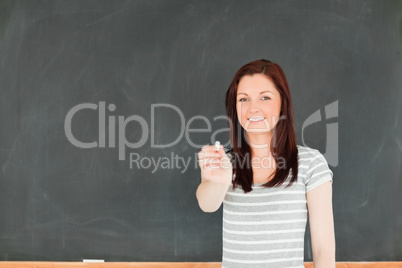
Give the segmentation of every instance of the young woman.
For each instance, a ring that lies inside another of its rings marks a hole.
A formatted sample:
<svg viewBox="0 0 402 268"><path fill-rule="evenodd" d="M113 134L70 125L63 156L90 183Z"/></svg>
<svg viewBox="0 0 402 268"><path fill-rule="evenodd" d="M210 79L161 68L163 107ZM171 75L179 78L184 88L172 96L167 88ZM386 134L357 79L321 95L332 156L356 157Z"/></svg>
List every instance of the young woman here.
<svg viewBox="0 0 402 268"><path fill-rule="evenodd" d="M283 71L278 64L265 60L257 60L243 66L236 74L226 94L226 109L229 120L230 138L232 149L225 153L222 146L217 152L214 146L204 146L198 155L201 172L201 181L196 194L201 209L206 212L214 212L223 204L223 244L222 267L296 267L304 268L304 238L308 215L310 224L311 238L314 264L314 268L335 268L335 241L332 206L332 180L333 174L322 154L317 150L296 144L293 109L288 83Z"/></svg>

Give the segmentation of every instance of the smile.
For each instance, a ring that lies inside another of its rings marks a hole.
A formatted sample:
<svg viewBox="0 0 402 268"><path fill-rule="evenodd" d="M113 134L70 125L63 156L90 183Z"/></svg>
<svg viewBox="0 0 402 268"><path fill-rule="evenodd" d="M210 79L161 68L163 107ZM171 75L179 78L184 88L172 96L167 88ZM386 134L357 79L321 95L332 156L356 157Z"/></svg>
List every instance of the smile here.
<svg viewBox="0 0 402 268"><path fill-rule="evenodd" d="M256 118L249 118L248 120L252 122L257 122L262 121L266 118L264 117L260 117Z"/></svg>

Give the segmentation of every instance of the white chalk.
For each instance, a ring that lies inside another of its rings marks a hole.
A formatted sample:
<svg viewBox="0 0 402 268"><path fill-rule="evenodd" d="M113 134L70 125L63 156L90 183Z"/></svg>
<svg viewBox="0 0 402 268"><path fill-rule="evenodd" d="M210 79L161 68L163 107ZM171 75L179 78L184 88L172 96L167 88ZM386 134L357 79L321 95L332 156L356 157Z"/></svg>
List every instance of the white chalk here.
<svg viewBox="0 0 402 268"><path fill-rule="evenodd" d="M86 263L102 263L105 261L101 259L83 259L83 262Z"/></svg>
<svg viewBox="0 0 402 268"><path fill-rule="evenodd" d="M215 142L215 147L216 151L219 151L220 147L220 142L218 141Z"/></svg>

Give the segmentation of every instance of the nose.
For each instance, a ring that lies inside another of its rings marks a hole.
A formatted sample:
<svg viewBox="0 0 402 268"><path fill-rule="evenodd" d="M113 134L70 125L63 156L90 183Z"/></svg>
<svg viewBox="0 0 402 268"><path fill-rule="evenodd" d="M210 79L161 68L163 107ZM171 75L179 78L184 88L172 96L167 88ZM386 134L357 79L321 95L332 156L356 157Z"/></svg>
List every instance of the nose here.
<svg viewBox="0 0 402 268"><path fill-rule="evenodd" d="M254 101L250 101L250 105L249 109L250 113L258 113L260 110L260 108L257 102L253 100Z"/></svg>

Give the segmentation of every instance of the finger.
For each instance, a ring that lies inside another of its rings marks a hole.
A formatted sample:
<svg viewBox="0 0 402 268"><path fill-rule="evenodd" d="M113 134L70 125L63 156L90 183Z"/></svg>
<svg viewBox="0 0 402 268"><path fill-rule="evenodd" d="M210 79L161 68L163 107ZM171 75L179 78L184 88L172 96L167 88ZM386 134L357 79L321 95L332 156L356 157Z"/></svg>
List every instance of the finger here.
<svg viewBox="0 0 402 268"><path fill-rule="evenodd" d="M200 163L207 164L220 162L219 159L215 158L206 157L202 159L199 159L198 162Z"/></svg>
<svg viewBox="0 0 402 268"><path fill-rule="evenodd" d="M201 151L205 151L204 152L209 150L210 145L204 145L201 150Z"/></svg>
<svg viewBox="0 0 402 268"><path fill-rule="evenodd" d="M207 163L216 162L220 162L220 159L216 157L202 157L198 159L198 162L201 163Z"/></svg>
<svg viewBox="0 0 402 268"><path fill-rule="evenodd" d="M208 159L206 158L202 158L204 159L200 159L199 158L198 163L201 169L205 169L206 168L208 163Z"/></svg>
<svg viewBox="0 0 402 268"><path fill-rule="evenodd" d="M217 159L212 159L206 163L206 166L210 169L219 169L221 166L221 164L219 160Z"/></svg>
<svg viewBox="0 0 402 268"><path fill-rule="evenodd" d="M221 164L220 159L216 158L211 158L207 157L209 158L205 158L198 160L200 167L209 167L218 168L220 165Z"/></svg>
<svg viewBox="0 0 402 268"><path fill-rule="evenodd" d="M222 154L218 152L199 152L197 155L199 159L208 158L221 158Z"/></svg>
<svg viewBox="0 0 402 268"><path fill-rule="evenodd" d="M218 151L217 149L216 151L216 149L215 145L206 145L202 147L201 151L206 152L210 152L215 151L213 152L220 151L222 148L223 150L223 146L221 144Z"/></svg>
<svg viewBox="0 0 402 268"><path fill-rule="evenodd" d="M205 169L205 161L204 160L200 160L199 159L198 164L201 169Z"/></svg>
<svg viewBox="0 0 402 268"><path fill-rule="evenodd" d="M215 145L214 147L214 150L217 151L221 151L223 149L223 145L219 145L218 150Z"/></svg>
<svg viewBox="0 0 402 268"><path fill-rule="evenodd" d="M218 150L217 151L215 147L215 152L217 152L221 157L222 153L224 153L223 147L221 144Z"/></svg>

